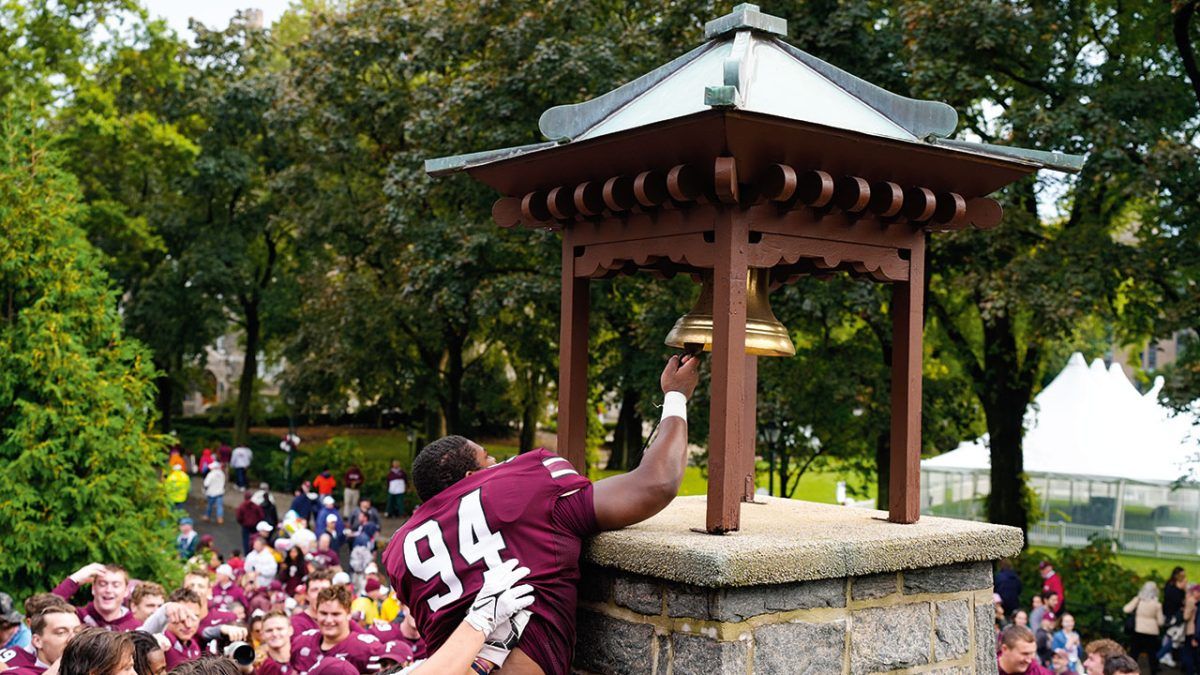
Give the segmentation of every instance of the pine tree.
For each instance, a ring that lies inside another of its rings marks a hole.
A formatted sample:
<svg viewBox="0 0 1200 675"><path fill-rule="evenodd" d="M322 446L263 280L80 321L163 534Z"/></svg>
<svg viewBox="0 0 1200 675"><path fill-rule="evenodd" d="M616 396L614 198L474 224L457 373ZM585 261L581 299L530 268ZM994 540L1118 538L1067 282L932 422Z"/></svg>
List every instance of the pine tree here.
<svg viewBox="0 0 1200 675"><path fill-rule="evenodd" d="M77 185L46 148L35 124L10 111L0 110L0 588L19 597L48 589L79 566L94 561L124 565L134 578L165 579L177 573L172 565L170 519L159 471L165 463L161 441L149 433L154 420L153 370L144 347L123 337L116 295L102 269L100 257L75 222L79 214Z"/></svg>

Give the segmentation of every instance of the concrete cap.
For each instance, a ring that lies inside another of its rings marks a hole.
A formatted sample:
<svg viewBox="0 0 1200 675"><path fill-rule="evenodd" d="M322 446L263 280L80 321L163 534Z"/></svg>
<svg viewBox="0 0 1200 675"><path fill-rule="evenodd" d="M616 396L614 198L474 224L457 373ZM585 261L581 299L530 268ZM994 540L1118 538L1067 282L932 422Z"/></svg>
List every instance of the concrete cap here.
<svg viewBox="0 0 1200 675"><path fill-rule="evenodd" d="M1014 555L1022 549L1023 537L1017 528L970 521L923 516L918 523L905 525L886 522L887 512L759 496L760 504L742 504L740 530L723 536L693 531L705 522L706 497L679 497L662 513L638 525L618 531L602 533L591 540L583 558L592 563L629 572L705 587L760 585L865 575L977 561L986 561Z"/></svg>

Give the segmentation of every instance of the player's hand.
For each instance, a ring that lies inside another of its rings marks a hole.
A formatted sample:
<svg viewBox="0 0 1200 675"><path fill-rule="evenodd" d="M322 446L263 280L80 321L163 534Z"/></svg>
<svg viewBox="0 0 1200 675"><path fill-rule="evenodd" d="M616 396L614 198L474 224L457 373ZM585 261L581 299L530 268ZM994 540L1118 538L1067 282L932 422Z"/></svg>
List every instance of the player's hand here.
<svg viewBox="0 0 1200 675"><path fill-rule="evenodd" d="M169 623L189 623L198 622L198 618L192 610L180 603L173 602L169 602L162 605L162 609Z"/></svg>
<svg viewBox="0 0 1200 675"><path fill-rule="evenodd" d="M240 642L245 641L248 634L247 628L230 624L220 626L220 632L224 635L229 638L231 642Z"/></svg>
<svg viewBox="0 0 1200 675"><path fill-rule="evenodd" d="M531 571L526 567L518 567L517 559L511 559L484 572L484 583L464 620L473 627L486 635L490 634L499 624L533 603L532 587L527 584L516 585Z"/></svg>
<svg viewBox="0 0 1200 675"><path fill-rule="evenodd" d="M493 631L486 636L484 644L479 652L479 656L491 662L498 667L502 667L509 653L517 646L531 615L528 609L521 609L506 621L501 621Z"/></svg>
<svg viewBox="0 0 1200 675"><path fill-rule="evenodd" d="M661 388L664 394L671 391L678 391L690 399L699 381L699 355L686 355L681 359L681 355L673 355L669 360L664 369L660 379Z"/></svg>
<svg viewBox="0 0 1200 675"><path fill-rule="evenodd" d="M96 576L105 570L104 564L94 562L84 566L68 577L78 585L83 585L92 582Z"/></svg>

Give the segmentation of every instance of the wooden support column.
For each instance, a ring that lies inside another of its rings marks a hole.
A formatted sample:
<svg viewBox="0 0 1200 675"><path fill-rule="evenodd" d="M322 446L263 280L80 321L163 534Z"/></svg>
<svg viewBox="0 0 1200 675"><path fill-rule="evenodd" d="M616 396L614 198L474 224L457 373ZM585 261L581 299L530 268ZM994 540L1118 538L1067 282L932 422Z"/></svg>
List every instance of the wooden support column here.
<svg viewBox="0 0 1200 675"><path fill-rule="evenodd" d="M891 409L889 507L889 521L899 523L916 523L920 514L920 470L922 381L924 237L916 240L910 252L908 281L894 282L892 300L893 350L891 388Z"/></svg>
<svg viewBox="0 0 1200 675"><path fill-rule="evenodd" d="M714 322L711 374L709 461L706 530L717 534L739 529L740 523L740 503L745 489L743 471L748 439L744 423L746 404L746 367L745 348L746 294L748 255L748 226L743 214L727 207L719 209L715 224L715 249L713 318Z"/></svg>
<svg viewBox="0 0 1200 675"><path fill-rule="evenodd" d="M742 465L743 489L741 500L747 502L753 502L755 498L756 483L756 472L755 462L756 448L757 366L758 356L747 354L745 358L745 394L743 412L743 425L746 441L742 454L744 461Z"/></svg>
<svg viewBox="0 0 1200 675"><path fill-rule="evenodd" d="M575 277L575 257L571 228L564 228L562 238L562 272L561 295L557 438L558 454L566 458L582 474L586 476L587 382L589 319L590 298L588 277Z"/></svg>

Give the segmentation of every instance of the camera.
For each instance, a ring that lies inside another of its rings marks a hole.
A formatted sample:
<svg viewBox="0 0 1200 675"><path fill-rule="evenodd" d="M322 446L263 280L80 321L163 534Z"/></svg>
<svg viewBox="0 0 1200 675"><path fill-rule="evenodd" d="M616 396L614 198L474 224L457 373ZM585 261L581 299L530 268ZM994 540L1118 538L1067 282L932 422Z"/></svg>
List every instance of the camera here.
<svg viewBox="0 0 1200 675"><path fill-rule="evenodd" d="M223 654L232 659L240 666L249 666L253 664L256 656L254 648L250 643L238 641L239 642L232 642L223 649Z"/></svg>

